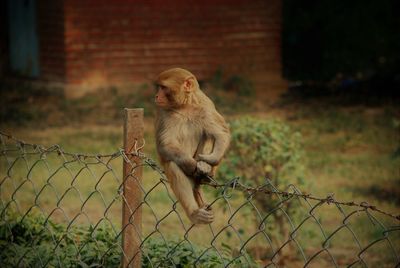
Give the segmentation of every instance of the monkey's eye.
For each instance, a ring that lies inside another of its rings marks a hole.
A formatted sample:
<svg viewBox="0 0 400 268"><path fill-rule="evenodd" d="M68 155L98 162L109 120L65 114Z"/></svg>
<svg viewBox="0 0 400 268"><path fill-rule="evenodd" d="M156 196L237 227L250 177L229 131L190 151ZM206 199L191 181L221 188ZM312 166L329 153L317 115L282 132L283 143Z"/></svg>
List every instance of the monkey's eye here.
<svg viewBox="0 0 400 268"><path fill-rule="evenodd" d="M165 86L161 85L157 85L157 90L167 91L165 90L169 89Z"/></svg>

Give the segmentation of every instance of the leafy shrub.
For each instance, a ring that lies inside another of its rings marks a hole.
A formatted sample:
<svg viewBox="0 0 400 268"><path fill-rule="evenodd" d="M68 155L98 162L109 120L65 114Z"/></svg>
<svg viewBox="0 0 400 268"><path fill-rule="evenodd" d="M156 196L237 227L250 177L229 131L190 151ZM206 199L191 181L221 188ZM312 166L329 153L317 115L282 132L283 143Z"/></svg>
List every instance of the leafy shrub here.
<svg viewBox="0 0 400 268"><path fill-rule="evenodd" d="M253 96L254 94L254 86L252 82L248 79L244 77L238 75L234 75L230 77L229 77L225 83L224 86L225 89L236 93L240 96Z"/></svg>
<svg viewBox="0 0 400 268"><path fill-rule="evenodd" d="M218 109L224 114L234 114L246 112L256 109L253 97L255 94L255 88L251 80L241 75L233 75L229 76L225 75L222 69L218 69L210 78L204 81L200 81L201 89L211 98Z"/></svg>
<svg viewBox="0 0 400 268"><path fill-rule="evenodd" d="M0 226L0 262L3 267L14 267L19 263L18 267L41 267L45 266L68 267L87 267L91 264L91 267L118 267L121 256L118 239L115 238L113 230L106 224L94 228L73 227L69 229L65 226L61 224L56 224L50 221L46 222L44 217L40 216L27 216L23 218L14 216L9 216L6 221L1 221Z"/></svg>
<svg viewBox="0 0 400 268"><path fill-rule="evenodd" d="M288 125L281 121L277 120L265 120L248 117L244 117L231 122L232 142L226 158L220 168L217 176L222 180L239 176L248 184L254 186L264 185L267 177L273 184L268 186L284 190L291 184L300 185L304 185L303 174L304 167L301 161L301 157L303 153L301 139L301 134L292 130ZM270 218L273 222L268 225L271 236L281 239L288 238L288 230L287 221L283 211L293 219L296 219L296 213L299 203L293 202L286 202L279 205L280 209L276 210L281 199L278 196L259 193L253 196L258 208L265 213L273 213ZM280 238L276 230L278 227L280 234Z"/></svg>
<svg viewBox="0 0 400 268"><path fill-rule="evenodd" d="M256 264L252 258L247 254L234 260L231 262L233 250L227 245L223 244L224 250L219 252L221 255L213 250L209 250L204 253L205 249L186 242L166 241L159 239L149 239L146 244L143 256L143 267L161 267L159 268L176 267L180 268L187 267L194 267L192 266L209 268L214 267L223 267L230 263L230 267L256 267Z"/></svg>
<svg viewBox="0 0 400 268"><path fill-rule="evenodd" d="M275 186L286 186L291 183L299 184L303 184L303 172L304 168L301 162L301 158L303 153L301 140L302 140L301 134L292 130L288 125L281 121L277 120L264 120L251 117L244 117L231 122L232 141L226 159L221 166L219 170L220 177L231 178L235 176L240 176L249 183L255 185L259 185L264 182L264 178L272 179Z"/></svg>
<svg viewBox="0 0 400 268"><path fill-rule="evenodd" d="M7 267L92 267L119 267L122 255L120 238L109 224L104 223L94 228L90 226L68 227L62 224L56 224L51 221L46 221L44 217L35 215L21 217L8 213L8 215L0 221L0 267ZM210 250L202 255L205 249L192 244L170 241L154 238L149 238L144 245L142 261L143 267L192 267L194 263L201 267L220 267L232 260L232 251L225 245L225 250L218 255L215 251ZM247 254L245 260L243 256L231 262L232 267L248 267L250 258Z"/></svg>
<svg viewBox="0 0 400 268"><path fill-rule="evenodd" d="M228 77L226 77L222 69L218 69L214 74L207 82L215 89L221 89L225 91L235 93L239 96L253 96L255 92L254 86L251 80L242 75L235 74Z"/></svg>
<svg viewBox="0 0 400 268"><path fill-rule="evenodd" d="M114 100L113 101L113 108L117 110L116 119L121 117L120 111L127 107L133 107L131 108L137 107L144 108L144 116L149 116L153 114L155 107L153 100L154 99L155 91L150 84L141 84L141 85L134 87L127 92L118 92L116 88L111 89L111 94L110 99Z"/></svg>

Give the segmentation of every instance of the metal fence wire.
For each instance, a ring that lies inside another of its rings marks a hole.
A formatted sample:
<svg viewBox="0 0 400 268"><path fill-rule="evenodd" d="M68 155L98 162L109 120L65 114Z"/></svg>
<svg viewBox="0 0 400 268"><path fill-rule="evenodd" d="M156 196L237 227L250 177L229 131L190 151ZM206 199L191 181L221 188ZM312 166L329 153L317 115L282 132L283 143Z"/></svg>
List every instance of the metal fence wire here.
<svg viewBox="0 0 400 268"><path fill-rule="evenodd" d="M100 155L69 153L57 145L46 148L39 145L27 143L0 132L0 267L120 267L122 258L128 259L126 265L134 266L134 259L139 259L142 267L375 267L399 267L400 229L400 217L383 211L367 203L343 202L336 201L332 195L322 199L303 193L293 185L279 191L267 178L264 185L251 187L237 178L222 182L213 181L203 186L216 218L211 225L191 225L170 190L166 178L158 165L139 150L144 146L136 146L129 154L121 149L112 154ZM128 223L123 225L121 209L126 200L123 190L123 179L136 181L142 197L136 207L128 207L130 212ZM123 247L123 233L131 227L139 239L136 243L138 249ZM135 213L141 209L142 225L134 223ZM130 173L123 178L123 161L130 166ZM143 177L140 181L136 172L139 167L143 169ZM141 165L129 160L133 156L141 159Z"/></svg>

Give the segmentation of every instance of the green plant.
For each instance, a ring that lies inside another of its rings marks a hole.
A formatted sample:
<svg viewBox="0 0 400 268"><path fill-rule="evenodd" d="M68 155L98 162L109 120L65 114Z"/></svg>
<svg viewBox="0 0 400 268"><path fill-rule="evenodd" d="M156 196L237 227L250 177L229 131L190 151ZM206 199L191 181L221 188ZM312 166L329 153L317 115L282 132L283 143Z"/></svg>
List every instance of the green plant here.
<svg viewBox="0 0 400 268"><path fill-rule="evenodd" d="M224 85L224 89L228 91L234 92L240 96L253 96L254 94L254 87L252 81L242 76L237 75L233 75L227 79Z"/></svg>
<svg viewBox="0 0 400 268"><path fill-rule="evenodd" d="M301 159L303 154L301 134L292 130L286 123L278 120L264 120L251 117L244 117L230 122L230 126L232 133L232 140L226 159L221 166L219 170L219 176L226 178L231 178L235 176L240 176L248 182L254 185L261 185L266 177L272 180L275 186L286 186L291 183L299 184L303 184L303 166Z"/></svg>
<svg viewBox="0 0 400 268"><path fill-rule="evenodd" d="M119 239L108 224L101 224L95 229L92 227L85 228L81 227L68 227L45 220L43 216L32 215L23 217L18 217L13 214L9 214L0 223L0 262L3 267L15 267L18 263L18 267L41 267L45 266L68 267L110 267L118 267L121 254L119 246Z"/></svg>
<svg viewBox="0 0 400 268"><path fill-rule="evenodd" d="M55 223L38 215L30 215L23 217L8 212L3 214L0 223L0 266L5 267L93 267L119 267L122 254L120 245L121 241L119 234L114 231L109 223L103 222L94 228L93 226L85 226L73 227ZM219 267L224 264L231 263L231 267L251 267L256 265L251 257L245 253L241 256L234 258L233 250L227 245L222 245L223 249L219 253L196 245L192 243L171 241L158 238L149 238L144 242L142 261L143 267L192 267L194 263L201 267Z"/></svg>
<svg viewBox="0 0 400 268"><path fill-rule="evenodd" d="M244 96L248 97L253 96L255 91L254 86L251 80L242 75L235 74L228 77L225 76L223 71L220 67L214 74L213 76L208 79L208 84L210 84L213 89L222 90L228 92L232 92L240 96Z"/></svg>
<svg viewBox="0 0 400 268"><path fill-rule="evenodd" d="M264 185L266 177L271 181L274 186L281 190L286 188L291 184L300 185L304 185L303 174L304 169L301 158L303 154L301 134L292 130L288 125L281 121L277 120L264 120L251 117L245 117L232 121L230 125L232 134L232 139L230 148L226 158L221 166L217 175L222 180L234 177L239 176L248 184L255 186ZM293 202L286 202L279 206L282 210L275 210L281 200L278 196L259 193L253 196L258 206L265 213L273 213L273 220L276 222L268 226L276 226L280 229L281 237L288 238L288 231L283 213L283 210L292 217L296 217L296 208L299 203ZM271 233L276 233L275 230L270 229Z"/></svg>
<svg viewBox="0 0 400 268"><path fill-rule="evenodd" d="M224 80L224 76L223 71L221 67L219 67L215 72L208 80L208 82L213 88L218 89L223 89Z"/></svg>
<svg viewBox="0 0 400 268"><path fill-rule="evenodd" d="M228 263L230 263L230 267L251 267L256 266L255 262L248 254L244 253L243 256L233 259L233 251L229 246L224 244L222 245L223 249L218 254L216 251L203 248L191 243L174 241L165 241L161 239L152 238L147 241L143 256L143 267L192 267L195 265L198 267L219 267L224 266Z"/></svg>
<svg viewBox="0 0 400 268"><path fill-rule="evenodd" d="M111 97L113 101L113 107L117 110L116 117L119 118L121 117L120 111L124 108L144 108L144 115L147 116L152 115L154 110L155 110L155 106L153 102L155 92L150 84L140 84L142 85L135 86L130 89L129 92L120 92L114 91Z"/></svg>

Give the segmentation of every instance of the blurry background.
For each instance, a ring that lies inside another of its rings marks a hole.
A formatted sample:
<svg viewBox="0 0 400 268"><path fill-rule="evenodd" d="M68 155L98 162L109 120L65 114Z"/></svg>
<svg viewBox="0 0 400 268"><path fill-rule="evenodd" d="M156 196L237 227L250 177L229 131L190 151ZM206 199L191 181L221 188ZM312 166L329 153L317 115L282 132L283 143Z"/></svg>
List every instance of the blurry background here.
<svg viewBox="0 0 400 268"><path fill-rule="evenodd" d="M44 1L18 0L8 1L3 29L4 53L9 58L4 60L3 65L14 73L26 76L39 81L57 84L65 87L65 95L73 97L81 96L89 91L110 86L128 86L133 84L150 83L159 72L172 66L183 66L195 73L201 80L209 78L219 69L226 75L245 75L259 86L272 90L283 89L283 82L281 76L281 1L276 0L247 2L243 1L174 1L166 3L162 1L136 1L132 0L118 1Z"/></svg>
<svg viewBox="0 0 400 268"><path fill-rule="evenodd" d="M45 145L60 144L66 152L111 153L122 147L123 107L143 107L145 111L146 137L145 153L156 159L153 132L154 106L154 79L163 69L179 66L191 70L198 78L202 87L231 124L233 132L248 130L245 135L263 137L258 144L233 139L231 151L220 170L220 177L238 175L261 184L264 175L274 179L280 189L293 182L304 191L323 197L333 192L338 200L359 202L365 200L387 211L398 212L400 204L400 37L399 2L394 0L345 1L313 0L222 0L164 1L120 0L116 1L94 0L79 1L21 0L1 1L0 46L0 129L26 141ZM247 151L237 151L242 141L248 147ZM274 141L273 146L264 141Z"/></svg>
<svg viewBox="0 0 400 268"><path fill-rule="evenodd" d="M154 78L161 71L169 67L180 66L191 70L198 78L204 90L214 101L220 111L231 119L248 115L264 120L278 118L302 134L305 151L306 174L312 181L333 184L321 192L334 192L343 191L366 198L380 197L397 206L399 202L399 159L400 149L399 126L400 48L399 19L395 14L399 3L390 0L372 1L309 1L269 0L245 1L236 0L202 1L147 1L131 0L109 1L60 1L10 0L1 2L0 52L0 111L1 129L22 138L47 145L57 143L73 151L106 152L122 146L122 108L127 107L144 107L145 111L149 153L155 156L152 141Z"/></svg>
<svg viewBox="0 0 400 268"><path fill-rule="evenodd" d="M310 1L268 0L246 1L236 0L200 1L157 1L124 0L116 1L72 0L60 1L10 0L1 2L0 47L0 121L2 130L30 141L48 145L57 143L73 151L106 152L122 146L122 108L127 107L145 107L148 152L155 157L152 141L154 79L159 72L170 67L180 66L189 69L198 77L203 89L215 102L219 110L231 120L247 115L264 120L278 118L302 134L305 152L305 177L322 185L316 192L340 192L366 199L376 198L395 206L399 205L399 159L400 149L399 126L400 48L399 17L394 13L399 8L397 1Z"/></svg>

